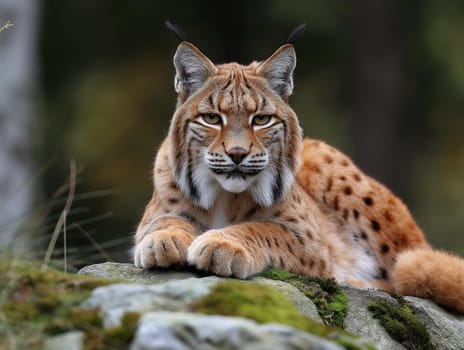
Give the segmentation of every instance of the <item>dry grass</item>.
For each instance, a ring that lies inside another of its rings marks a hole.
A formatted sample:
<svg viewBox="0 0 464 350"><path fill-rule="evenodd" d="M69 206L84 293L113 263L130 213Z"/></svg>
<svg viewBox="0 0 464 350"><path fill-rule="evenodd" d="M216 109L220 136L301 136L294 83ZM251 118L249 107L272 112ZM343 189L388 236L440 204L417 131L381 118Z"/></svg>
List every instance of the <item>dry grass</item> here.
<svg viewBox="0 0 464 350"><path fill-rule="evenodd" d="M12 27L13 25L13 23L12 23L8 20L4 25L0 27L0 33Z"/></svg>

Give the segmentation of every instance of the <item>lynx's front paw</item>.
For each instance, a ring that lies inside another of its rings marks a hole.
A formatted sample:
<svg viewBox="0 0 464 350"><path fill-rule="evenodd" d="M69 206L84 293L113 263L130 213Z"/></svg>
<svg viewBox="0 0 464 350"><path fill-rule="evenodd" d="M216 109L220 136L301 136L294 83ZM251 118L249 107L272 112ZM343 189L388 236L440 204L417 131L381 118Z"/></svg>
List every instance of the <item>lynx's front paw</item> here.
<svg viewBox="0 0 464 350"><path fill-rule="evenodd" d="M173 265L181 265L186 263L187 251L188 247L192 241L192 236L183 231L177 231L159 230L145 236L141 242L135 246L134 261L135 266L144 268L159 267L167 267Z"/></svg>
<svg viewBox="0 0 464 350"><path fill-rule="evenodd" d="M253 256L242 243L230 237L228 237L222 232L218 230L211 230L201 235L195 239L189 248L187 258L189 264L194 265L199 269L210 271L220 276L235 276L242 279L259 272L264 269L264 264L257 263L258 258Z"/></svg>

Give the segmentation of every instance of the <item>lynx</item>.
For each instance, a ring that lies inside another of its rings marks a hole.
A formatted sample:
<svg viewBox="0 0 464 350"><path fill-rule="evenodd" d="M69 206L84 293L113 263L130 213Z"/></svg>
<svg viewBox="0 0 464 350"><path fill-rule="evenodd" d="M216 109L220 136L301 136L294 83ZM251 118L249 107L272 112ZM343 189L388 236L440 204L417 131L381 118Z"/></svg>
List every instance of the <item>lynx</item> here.
<svg viewBox="0 0 464 350"><path fill-rule="evenodd" d="M298 33L294 34L266 60L244 66L236 63L215 65L191 42L181 39L174 57L175 75L175 88L178 98L168 135L158 150L154 166L154 190L135 235L134 260L136 267L149 268L190 265L221 276L234 276L243 280L268 268L278 268L297 274L334 278L361 287L377 288L402 294L428 298L445 307L464 313L464 260L430 246L405 204L380 183L366 175L343 153L321 141L303 138L298 119L288 102L293 90L293 73L297 62L293 41Z"/></svg>

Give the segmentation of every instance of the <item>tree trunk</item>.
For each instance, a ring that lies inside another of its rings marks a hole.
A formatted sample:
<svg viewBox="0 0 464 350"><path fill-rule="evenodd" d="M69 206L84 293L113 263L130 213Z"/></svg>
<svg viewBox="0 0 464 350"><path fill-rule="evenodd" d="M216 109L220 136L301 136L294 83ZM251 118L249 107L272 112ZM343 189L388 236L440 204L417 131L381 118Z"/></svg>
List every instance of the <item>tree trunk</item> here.
<svg viewBox="0 0 464 350"><path fill-rule="evenodd" d="M359 164L367 173L385 183L396 191L401 192L404 188L401 173L405 148L400 136L400 124L404 113L403 64L401 54L401 30L399 0L360 0L358 9L359 17L357 23L358 29L355 34L358 56L356 60L359 64L357 78L357 132L360 136L357 141L356 148Z"/></svg>
<svg viewBox="0 0 464 350"><path fill-rule="evenodd" d="M35 193L34 188L31 184L34 179L34 156L33 152L36 146L37 126L36 90L37 46L38 34L39 0L0 0L0 26L5 24L8 20L14 23L12 27L0 33L0 247L16 241L18 232L21 226L26 224L27 216L31 213Z"/></svg>

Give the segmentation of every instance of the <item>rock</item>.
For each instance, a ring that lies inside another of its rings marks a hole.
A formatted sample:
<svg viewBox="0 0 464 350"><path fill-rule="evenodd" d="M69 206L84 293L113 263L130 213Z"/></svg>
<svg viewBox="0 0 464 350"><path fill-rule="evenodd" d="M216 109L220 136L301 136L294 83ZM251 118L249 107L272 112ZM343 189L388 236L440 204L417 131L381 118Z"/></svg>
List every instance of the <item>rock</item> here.
<svg viewBox="0 0 464 350"><path fill-rule="evenodd" d="M51 337L46 340L43 349L46 350L64 350L62 349L71 350L82 350L84 343L84 333L80 331L73 331Z"/></svg>
<svg viewBox="0 0 464 350"><path fill-rule="evenodd" d="M318 312L317 308L313 302L295 287L287 283L281 281L273 280L268 279L260 277L254 277L251 281L258 283L269 286L277 290L286 296L290 300L294 303L297 308L302 314L311 319L323 323L322 319Z"/></svg>
<svg viewBox="0 0 464 350"><path fill-rule="evenodd" d="M130 350L157 350L222 349L239 350L243 349L258 350L277 349L340 350L344 348L328 341L291 327L274 324L259 324L247 319L236 317L214 316L177 312L151 312L144 315L139 322L135 337Z"/></svg>
<svg viewBox="0 0 464 350"><path fill-rule="evenodd" d="M176 279L183 279L191 277L200 277L205 276L198 273L185 271L163 270L147 270L135 267L133 264L125 263L119 263L107 262L105 263L90 265L83 268L78 272L80 274L97 276L104 278L132 282L144 283L148 284L165 282Z"/></svg>
<svg viewBox="0 0 464 350"><path fill-rule="evenodd" d="M369 342L375 345L378 350L404 350L404 347L389 336L383 327L379 324L378 320L374 319L370 311L368 311L367 307L370 302L380 300L387 300L391 302L396 302L393 298L386 293L378 291L366 290L354 288L343 283L342 288L348 294L349 302L349 309L348 314L345 319L346 329L350 332L361 336Z"/></svg>
<svg viewBox="0 0 464 350"><path fill-rule="evenodd" d="M282 325L259 324L249 319L216 315L203 315L191 313L189 306L194 301L210 293L212 287L218 283L231 280L214 276L207 277L194 271L145 271L128 264L105 263L84 268L81 273L132 283L117 284L97 288L83 306L87 308L99 308L106 327L119 325L122 315L132 310L142 314L131 349L226 349L265 349L270 348L293 349L306 348L313 349L339 348L339 346L300 330ZM400 306L398 300L381 291L359 289L343 284L342 289L348 296L349 311L344 321L347 331L360 336L378 349L398 350L407 348L391 337L369 309L368 305L382 301L386 302L394 308ZM429 301L417 298L405 297L405 302L415 320L422 321L425 325L424 329L435 349L464 349L464 317L451 314ZM313 320L323 322L314 303L297 288L289 283L258 276L240 283L254 282L273 288L285 295L297 308L300 313ZM347 349L367 349L366 342L361 341L357 345L351 337ZM245 343L238 343L238 338L245 339ZM146 339L153 340L149 344Z"/></svg>
<svg viewBox="0 0 464 350"><path fill-rule="evenodd" d="M117 284L96 288L89 299L82 304L82 308L91 309L98 308L103 319L105 328L119 326L122 316L128 312L136 312L143 313L162 309L172 311L182 310L186 309L188 304L197 299L209 293L210 286L221 281L219 277L211 276L203 278L189 278L182 280L174 280L167 282L153 285L139 284L134 283L130 284Z"/></svg>
<svg viewBox="0 0 464 350"><path fill-rule="evenodd" d="M444 310L432 302L431 301L414 297L405 297L415 311L418 317L426 326L432 341L435 345L437 350L460 350L464 349L464 315L454 315Z"/></svg>
<svg viewBox="0 0 464 350"><path fill-rule="evenodd" d="M231 280L212 276L200 278L190 278L170 281L153 285L140 284L130 283L132 284L120 283L107 286L96 288L90 297L81 306L88 309L99 308L104 321L105 327L112 327L119 326L121 318L126 312L143 312L162 309L172 311L185 309L190 303L209 293L211 286L220 282ZM256 278L252 281L272 287L288 297L295 305L302 314L311 319L322 322L315 305L302 293L296 288L286 283L280 281L268 280L261 278Z"/></svg>
<svg viewBox="0 0 464 350"><path fill-rule="evenodd" d="M78 274L92 275L105 278L123 281L134 282L149 284L159 284L166 281L181 280L188 278L200 278L203 274L192 272L179 271L157 270L146 270L136 267L132 264L122 263L117 263L105 262L107 263L96 264L87 266L80 270ZM273 287L288 297L296 306L302 314L311 319L322 322L322 320L318 313L316 306L306 296L293 286L287 283L268 279L260 277L254 277L252 281ZM210 280L203 280L212 282L215 277L215 282L223 281L228 279L210 276ZM167 284L169 287L171 284Z"/></svg>

